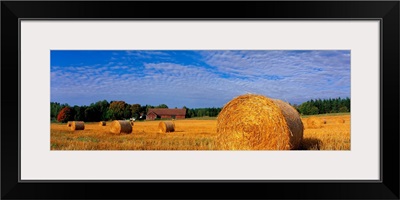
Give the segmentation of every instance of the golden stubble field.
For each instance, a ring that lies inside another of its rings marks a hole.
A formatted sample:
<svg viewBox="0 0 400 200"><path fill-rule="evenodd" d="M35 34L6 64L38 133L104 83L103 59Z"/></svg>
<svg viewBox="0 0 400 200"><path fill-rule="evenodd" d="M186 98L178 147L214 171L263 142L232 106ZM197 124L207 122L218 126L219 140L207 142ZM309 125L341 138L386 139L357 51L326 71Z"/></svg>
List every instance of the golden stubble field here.
<svg viewBox="0 0 400 200"><path fill-rule="evenodd" d="M186 119L184 120L175 120L175 132L169 133L159 133L158 128L159 121L153 121L135 122L132 133L130 134L120 134L118 135L110 133L109 121L106 126L101 126L97 123L85 123L85 130L73 131L65 124L52 123L51 126L50 146L51 150L218 150L218 148L214 143L216 135L216 127L217 121L212 119L199 120ZM305 127L303 140L301 150L350 150L350 114L345 115L329 116L315 116L325 122L318 126L309 127L307 124L307 118L301 118Z"/></svg>

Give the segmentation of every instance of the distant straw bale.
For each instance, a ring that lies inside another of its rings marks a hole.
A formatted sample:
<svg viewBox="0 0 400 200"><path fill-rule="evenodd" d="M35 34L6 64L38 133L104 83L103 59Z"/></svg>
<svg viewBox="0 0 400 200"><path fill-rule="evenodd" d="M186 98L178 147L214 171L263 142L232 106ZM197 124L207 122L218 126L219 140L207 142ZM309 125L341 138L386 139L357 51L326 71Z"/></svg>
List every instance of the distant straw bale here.
<svg viewBox="0 0 400 200"><path fill-rule="evenodd" d="M71 127L72 121L68 121L67 123L67 127Z"/></svg>
<svg viewBox="0 0 400 200"><path fill-rule="evenodd" d="M216 139L217 148L227 150L282 150L297 149L302 141L304 128L299 113L290 105L282 101L268 98L262 95L250 94L245 94L237 97L233 99L224 106L217 118L217 131L218 135Z"/></svg>
<svg viewBox="0 0 400 200"><path fill-rule="evenodd" d="M85 126L83 121L72 121L71 124L70 128L72 131L79 130L84 130L85 128Z"/></svg>
<svg viewBox="0 0 400 200"><path fill-rule="evenodd" d="M106 121L100 121L99 124L99 126L106 126Z"/></svg>
<svg viewBox="0 0 400 200"><path fill-rule="evenodd" d="M110 125L110 132L116 134L125 133L130 134L132 131L132 127L129 121L121 120L114 120Z"/></svg>
<svg viewBox="0 0 400 200"><path fill-rule="evenodd" d="M164 122L160 122L158 128L159 128L159 132L161 133L174 132L175 130L175 126L174 122L168 121Z"/></svg>
<svg viewBox="0 0 400 200"><path fill-rule="evenodd" d="M339 116L336 120L337 123L341 124L345 123L345 119L344 119L340 117Z"/></svg>
<svg viewBox="0 0 400 200"><path fill-rule="evenodd" d="M311 129L317 129L322 127L322 124L324 124L327 122L317 117L308 117L310 118L306 118L306 128Z"/></svg>

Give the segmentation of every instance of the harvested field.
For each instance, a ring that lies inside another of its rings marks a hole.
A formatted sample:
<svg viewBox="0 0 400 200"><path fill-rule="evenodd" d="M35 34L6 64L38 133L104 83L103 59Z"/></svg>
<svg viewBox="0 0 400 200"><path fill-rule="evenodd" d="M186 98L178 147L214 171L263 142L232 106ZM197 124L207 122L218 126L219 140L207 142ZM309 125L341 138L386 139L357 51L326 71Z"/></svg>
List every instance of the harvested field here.
<svg viewBox="0 0 400 200"><path fill-rule="evenodd" d="M197 120L195 119L187 119L183 120L175 120L175 131L168 133L159 133L159 125L160 121L151 121L135 122L133 129L131 134L111 134L109 126L99 126L98 122L89 123L85 121L85 129L81 131L71 132L69 127L64 124L58 123L52 123L50 129L51 136L50 139L50 146L51 150L220 150L215 141L217 134L217 123L216 119ZM319 128L309 128L305 127L302 144L300 145L300 149L305 150L350 150L350 114L330 116L323 115L314 117L321 118L327 122ZM301 119L305 125L307 117Z"/></svg>

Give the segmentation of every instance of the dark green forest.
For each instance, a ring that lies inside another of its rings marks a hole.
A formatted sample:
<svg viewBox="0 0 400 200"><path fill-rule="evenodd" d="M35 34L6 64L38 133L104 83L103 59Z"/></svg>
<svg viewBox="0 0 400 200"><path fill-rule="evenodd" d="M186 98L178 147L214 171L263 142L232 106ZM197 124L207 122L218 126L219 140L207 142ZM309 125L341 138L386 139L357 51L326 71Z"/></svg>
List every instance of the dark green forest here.
<svg viewBox="0 0 400 200"><path fill-rule="evenodd" d="M291 105L293 106L297 109L300 114L305 115L314 115L318 114L335 113L343 113L350 112L350 98L341 99L340 96L339 98L329 99L323 99L325 100L317 99L308 101L303 103L299 105Z"/></svg>
<svg viewBox="0 0 400 200"><path fill-rule="evenodd" d="M109 102L106 100L93 103L88 106L71 106L67 104L61 104L57 102L51 102L50 105L51 110L50 117L52 122L83 121L91 122L102 121L126 119L132 118L139 119L139 116L145 116L150 108L170 108L165 104L161 104L157 106L149 105L129 104L124 101L113 101ZM292 106L297 109L298 112L303 115L310 115L332 113L339 113L350 112L350 98L340 99L342 98L337 98L333 99L323 99L325 100L317 99L308 101L299 105L293 104ZM184 106L186 110L186 118L202 117L206 116L213 117L217 117L222 108L188 108ZM145 117L141 118L145 120Z"/></svg>

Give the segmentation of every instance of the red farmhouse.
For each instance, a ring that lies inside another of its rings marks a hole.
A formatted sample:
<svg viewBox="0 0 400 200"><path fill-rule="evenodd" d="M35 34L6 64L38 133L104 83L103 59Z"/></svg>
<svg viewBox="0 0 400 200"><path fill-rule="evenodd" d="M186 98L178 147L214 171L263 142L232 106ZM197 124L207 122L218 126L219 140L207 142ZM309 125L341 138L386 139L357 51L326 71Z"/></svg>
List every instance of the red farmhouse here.
<svg viewBox="0 0 400 200"><path fill-rule="evenodd" d="M149 109L146 118L146 120L165 119L184 119L186 114L186 109L177 109L159 108L155 108L153 109Z"/></svg>

